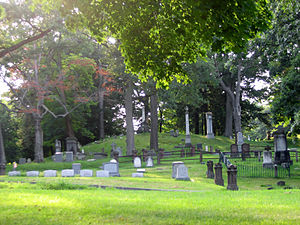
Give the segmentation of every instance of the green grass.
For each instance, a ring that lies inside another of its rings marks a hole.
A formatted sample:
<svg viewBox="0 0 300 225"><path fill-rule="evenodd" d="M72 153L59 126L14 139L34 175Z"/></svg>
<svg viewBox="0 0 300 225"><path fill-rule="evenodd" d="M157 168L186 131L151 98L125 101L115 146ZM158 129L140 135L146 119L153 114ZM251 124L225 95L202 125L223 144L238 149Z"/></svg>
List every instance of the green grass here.
<svg viewBox="0 0 300 225"><path fill-rule="evenodd" d="M42 189L37 185L22 184L0 183L0 209L1 215L0 220L0 224L31 224L134 224L299 224L300 206L300 190L244 191L233 192L222 190L214 190L195 193L167 192L126 191L111 189L104 190L87 188L80 190L56 190Z"/></svg>

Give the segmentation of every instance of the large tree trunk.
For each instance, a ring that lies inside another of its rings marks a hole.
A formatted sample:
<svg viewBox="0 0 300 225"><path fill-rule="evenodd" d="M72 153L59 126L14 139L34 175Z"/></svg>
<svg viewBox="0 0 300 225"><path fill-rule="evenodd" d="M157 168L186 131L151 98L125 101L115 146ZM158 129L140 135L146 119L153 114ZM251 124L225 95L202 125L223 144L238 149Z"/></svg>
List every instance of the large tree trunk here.
<svg viewBox="0 0 300 225"><path fill-rule="evenodd" d="M230 97L228 93L226 91L226 116L225 127L225 131L224 136L229 137L231 136L232 138L233 132L232 134L232 129L233 111L232 102Z"/></svg>
<svg viewBox="0 0 300 225"><path fill-rule="evenodd" d="M75 137L75 135L72 125L71 117L69 114L65 116L66 129L67 137Z"/></svg>
<svg viewBox="0 0 300 225"><path fill-rule="evenodd" d="M105 136L104 129L104 91L105 93L104 88L100 87L98 90L98 94L99 108L99 136L100 140L103 140Z"/></svg>
<svg viewBox="0 0 300 225"><path fill-rule="evenodd" d="M150 149L153 150L158 151L158 115L157 111L158 105L158 100L157 91L155 90L153 94L150 97L150 102L151 120L151 126L150 143Z"/></svg>
<svg viewBox="0 0 300 225"><path fill-rule="evenodd" d="M35 128L35 145L34 149L35 157L34 161L38 163L42 162L44 161L43 146L43 131L41 125L41 118L38 116L34 116Z"/></svg>
<svg viewBox="0 0 300 225"><path fill-rule="evenodd" d="M200 134L199 125L200 127L199 117L199 113L197 108L195 109L194 110L193 117L193 121L195 128L195 134Z"/></svg>
<svg viewBox="0 0 300 225"><path fill-rule="evenodd" d="M124 95L125 100L125 104L126 120L126 137L127 151L127 155L132 155L133 149L135 149L134 138L133 116L133 108L132 99L133 89L133 85L130 80L128 85L126 89L125 90L125 97Z"/></svg>

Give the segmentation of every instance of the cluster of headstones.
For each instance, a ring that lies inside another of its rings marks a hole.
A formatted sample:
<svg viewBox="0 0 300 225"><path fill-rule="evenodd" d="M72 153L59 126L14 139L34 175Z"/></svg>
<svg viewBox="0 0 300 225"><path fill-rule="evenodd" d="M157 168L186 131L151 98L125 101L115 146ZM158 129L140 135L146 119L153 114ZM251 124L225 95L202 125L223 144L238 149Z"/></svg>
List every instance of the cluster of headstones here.
<svg viewBox="0 0 300 225"><path fill-rule="evenodd" d="M132 172L132 177L144 177L144 173L147 171L144 169L137 169L137 172L133 173ZM139 157L135 157L133 161L135 169L136 168L141 168L142 166L141 158ZM154 165L152 157L148 156L150 157L147 157L146 166L147 167L153 167Z"/></svg>
<svg viewBox="0 0 300 225"><path fill-rule="evenodd" d="M26 158L20 158L19 160L19 164L23 164L30 163L32 162L30 158L29 157L26 161Z"/></svg>

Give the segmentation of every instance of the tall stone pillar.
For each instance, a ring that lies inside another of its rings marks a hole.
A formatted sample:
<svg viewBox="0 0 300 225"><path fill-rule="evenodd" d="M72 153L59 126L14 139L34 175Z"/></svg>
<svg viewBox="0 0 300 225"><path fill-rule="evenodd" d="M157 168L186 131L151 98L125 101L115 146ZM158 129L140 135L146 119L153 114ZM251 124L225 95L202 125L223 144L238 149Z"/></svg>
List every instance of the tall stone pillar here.
<svg viewBox="0 0 300 225"><path fill-rule="evenodd" d="M279 128L276 132L273 133L274 139L274 144L275 158L274 163L277 164L281 165L283 163L287 163L292 164L292 161L290 160L290 156L287 145L287 141L285 133L283 128Z"/></svg>
<svg viewBox="0 0 300 225"><path fill-rule="evenodd" d="M75 137L67 137L66 140L66 151L69 152L71 151L71 153L72 151L75 156L76 154L78 149L77 149L78 147L77 142L77 138Z"/></svg>
<svg viewBox="0 0 300 225"><path fill-rule="evenodd" d="M207 136L206 137L210 139L213 139L214 137L212 122L212 114L211 112L207 112L206 115L207 132Z"/></svg>
<svg viewBox="0 0 300 225"><path fill-rule="evenodd" d="M189 128L189 117L188 108L186 105L185 110L185 114L186 126L186 130L185 145L186 147L190 147L191 145L190 129Z"/></svg>
<svg viewBox="0 0 300 225"><path fill-rule="evenodd" d="M61 141L56 139L55 142L55 148L56 152L61 152Z"/></svg>
<svg viewBox="0 0 300 225"><path fill-rule="evenodd" d="M230 190L238 190L237 181L237 166L231 164L228 168L227 172L228 178L228 182L227 189Z"/></svg>

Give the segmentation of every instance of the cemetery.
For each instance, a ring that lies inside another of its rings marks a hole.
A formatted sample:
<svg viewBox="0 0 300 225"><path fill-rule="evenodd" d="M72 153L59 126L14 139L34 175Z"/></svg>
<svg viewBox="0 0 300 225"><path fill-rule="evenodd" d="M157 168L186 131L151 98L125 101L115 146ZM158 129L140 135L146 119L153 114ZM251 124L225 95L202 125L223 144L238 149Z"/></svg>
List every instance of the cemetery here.
<svg viewBox="0 0 300 225"><path fill-rule="evenodd" d="M268 224L300 224L300 83L299 56L300 2L295 0L259 1L252 0L202 1L162 0L158 1L62 0L32 1L2 0L0 4L0 181L0 225L65 224L79 225L96 224Z"/></svg>

